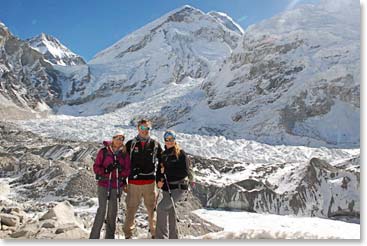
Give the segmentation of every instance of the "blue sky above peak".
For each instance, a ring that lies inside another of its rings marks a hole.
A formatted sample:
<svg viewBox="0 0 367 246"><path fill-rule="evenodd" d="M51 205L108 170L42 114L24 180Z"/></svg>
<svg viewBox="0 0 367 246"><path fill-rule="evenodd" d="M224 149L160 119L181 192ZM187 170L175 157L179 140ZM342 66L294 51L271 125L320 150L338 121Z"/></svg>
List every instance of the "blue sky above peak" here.
<svg viewBox="0 0 367 246"><path fill-rule="evenodd" d="M298 4L305 3L316 3L320 0L209 0L102 0L65 0L61 1L55 0L2 0L0 11L0 19L9 29L15 35L22 39L30 38L38 35L42 32L54 36L70 49L88 61L98 52L110 46L128 34L169 12L184 5L189 5L205 12L213 11L224 12L245 29L250 25L271 17L285 10L293 8Z"/></svg>

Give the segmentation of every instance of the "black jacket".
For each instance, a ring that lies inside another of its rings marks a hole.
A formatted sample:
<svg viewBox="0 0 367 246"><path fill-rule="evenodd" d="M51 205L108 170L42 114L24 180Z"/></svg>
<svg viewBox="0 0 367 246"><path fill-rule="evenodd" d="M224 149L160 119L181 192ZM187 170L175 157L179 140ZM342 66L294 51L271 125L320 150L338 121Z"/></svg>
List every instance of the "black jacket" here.
<svg viewBox="0 0 367 246"><path fill-rule="evenodd" d="M162 149L159 143L155 140L150 138L145 144L143 149L141 142L135 139L136 143L133 150L132 148L131 150L134 139L130 140L126 143L127 152L130 154L131 164L131 173L129 177L130 180L134 179L135 180L146 180L155 179L156 163L160 163L161 163L161 159ZM155 164L153 158L155 144L157 145L156 156L156 162Z"/></svg>
<svg viewBox="0 0 367 246"><path fill-rule="evenodd" d="M162 153L162 162L164 167L164 171L171 189L178 188L177 184L181 184L185 183L187 185L186 181L189 173L189 161L186 154L182 149L177 159L174 151L174 147L166 150ZM164 181L164 174L161 173L160 165L157 169L156 180L157 182L163 180L164 184L162 188L164 190L168 190L167 186L166 181Z"/></svg>

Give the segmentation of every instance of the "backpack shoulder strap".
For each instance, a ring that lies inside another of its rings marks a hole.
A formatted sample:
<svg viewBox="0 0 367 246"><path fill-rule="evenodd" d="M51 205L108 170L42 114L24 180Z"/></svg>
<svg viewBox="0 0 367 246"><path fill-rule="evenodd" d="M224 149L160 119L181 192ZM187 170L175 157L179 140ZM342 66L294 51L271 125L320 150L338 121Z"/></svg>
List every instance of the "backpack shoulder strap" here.
<svg viewBox="0 0 367 246"><path fill-rule="evenodd" d="M104 161L107 155L108 151L106 147L104 147L103 150L103 158L102 163Z"/></svg>
<svg viewBox="0 0 367 246"><path fill-rule="evenodd" d="M137 141L136 137L134 138L133 139L130 146L130 160L132 160L132 154L135 147L137 143Z"/></svg>
<svg viewBox="0 0 367 246"><path fill-rule="evenodd" d="M107 149L108 148L104 147L100 150L104 151L101 153L103 153L103 157L101 162L100 165L102 166L107 155Z"/></svg>
<svg viewBox="0 0 367 246"><path fill-rule="evenodd" d="M156 164L156 158L157 160L156 156L157 158L158 146L158 142L155 140L153 140L154 145L153 150L153 163Z"/></svg>
<svg viewBox="0 0 367 246"><path fill-rule="evenodd" d="M158 144L159 143L155 140L151 138L149 140L150 147L151 146L153 145L152 160L152 162L154 166L154 173L157 169L157 164L158 166L157 160Z"/></svg>

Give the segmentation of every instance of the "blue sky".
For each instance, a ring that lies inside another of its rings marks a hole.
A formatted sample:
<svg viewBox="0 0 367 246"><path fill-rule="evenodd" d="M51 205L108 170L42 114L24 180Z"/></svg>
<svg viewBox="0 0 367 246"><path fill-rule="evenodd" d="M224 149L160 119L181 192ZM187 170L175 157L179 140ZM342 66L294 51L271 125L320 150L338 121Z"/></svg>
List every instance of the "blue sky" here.
<svg viewBox="0 0 367 246"><path fill-rule="evenodd" d="M128 34L172 10L187 4L206 12L213 10L227 13L245 29L248 25L253 24L277 14L300 3L309 2L318 2L318 0L1 0L0 19L9 29L13 34L22 39L33 37L43 32L57 38L65 45L88 61L98 52L110 46Z"/></svg>

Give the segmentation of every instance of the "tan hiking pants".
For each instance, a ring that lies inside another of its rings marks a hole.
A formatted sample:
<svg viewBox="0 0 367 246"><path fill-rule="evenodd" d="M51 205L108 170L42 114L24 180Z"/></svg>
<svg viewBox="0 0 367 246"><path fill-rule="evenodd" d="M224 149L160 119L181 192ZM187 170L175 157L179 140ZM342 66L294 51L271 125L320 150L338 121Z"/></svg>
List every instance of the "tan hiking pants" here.
<svg viewBox="0 0 367 246"><path fill-rule="evenodd" d="M152 237L155 237L155 226L156 222L155 213L154 209L156 205L156 198L155 181L151 184L139 185L132 184L128 184L128 189L126 199L126 208L127 208L125 221L123 231L124 229L125 238L131 238L133 231L135 228L135 216L138 208L143 197L144 200L144 204L146 208L148 215L149 226Z"/></svg>

